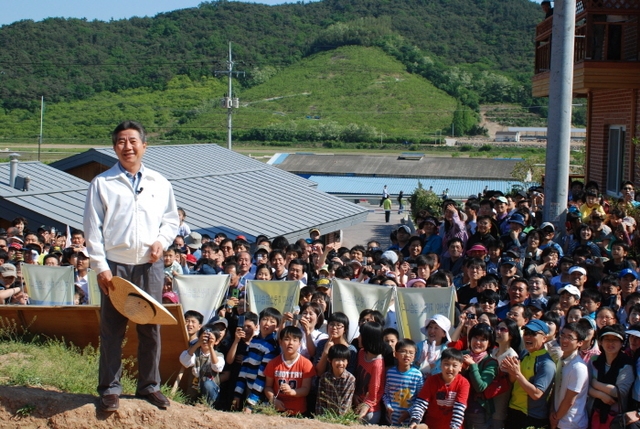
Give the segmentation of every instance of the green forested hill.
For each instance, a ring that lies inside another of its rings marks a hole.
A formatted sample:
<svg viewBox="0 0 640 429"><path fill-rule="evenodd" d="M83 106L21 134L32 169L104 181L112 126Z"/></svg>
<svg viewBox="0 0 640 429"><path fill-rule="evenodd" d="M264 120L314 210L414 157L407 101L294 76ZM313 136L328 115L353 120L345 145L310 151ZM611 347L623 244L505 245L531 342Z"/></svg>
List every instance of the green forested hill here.
<svg viewBox="0 0 640 429"><path fill-rule="evenodd" d="M163 90L176 75L184 75L195 81L226 68L227 42L232 40L239 69L250 72L242 83L247 87L259 84L263 68L270 67L281 70L313 53L348 44L379 46L402 61L410 70L433 80L436 85L471 106L490 97L520 101L526 96L534 50L533 37L535 24L543 17L538 5L526 0L337 0L269 6L219 0L202 3L199 7L162 14L155 17L105 22L70 19L48 19L41 22L24 21L0 27L0 105L6 109L23 108L35 111L40 95L53 102L92 98L95 93L120 91L136 88ZM476 91L477 95L464 94L466 90Z"/></svg>
<svg viewBox="0 0 640 429"><path fill-rule="evenodd" d="M237 91L242 105L234 114L234 140L271 141L374 142L383 137L386 142L423 141L433 137L436 132L450 126L458 106L455 99L433 86L428 80L406 71L402 63L392 58L376 47L346 46L312 55L287 68L259 85ZM114 93L101 92L85 100L64 101L47 105L45 119L45 137L48 142L60 141L105 139L116 122L133 117L145 124L155 142L165 139L179 140L224 141L226 134L226 110L219 107L220 96L226 91L226 84L215 78L206 78L194 81L185 76L173 77L164 90L130 89ZM37 136L40 113L17 108L5 113L0 108L0 138L20 137L27 138Z"/></svg>

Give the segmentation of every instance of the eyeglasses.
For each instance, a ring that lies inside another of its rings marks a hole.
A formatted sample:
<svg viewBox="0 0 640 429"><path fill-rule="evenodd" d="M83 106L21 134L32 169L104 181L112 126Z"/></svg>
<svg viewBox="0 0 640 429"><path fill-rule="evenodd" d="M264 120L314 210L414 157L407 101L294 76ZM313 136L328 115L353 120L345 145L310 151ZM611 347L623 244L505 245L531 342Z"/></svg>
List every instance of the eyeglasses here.
<svg viewBox="0 0 640 429"><path fill-rule="evenodd" d="M520 317L520 313L516 312L509 312L505 315L508 317Z"/></svg>
<svg viewBox="0 0 640 429"><path fill-rule="evenodd" d="M505 333L509 332L509 329L506 327L497 327L496 330L496 332Z"/></svg>
<svg viewBox="0 0 640 429"><path fill-rule="evenodd" d="M415 356L415 352L411 351L404 350L400 350L400 351L396 352L401 355L411 356Z"/></svg>
<svg viewBox="0 0 640 429"><path fill-rule="evenodd" d="M571 335L560 335L560 339L574 342L572 341L577 341L579 340Z"/></svg>
<svg viewBox="0 0 640 429"><path fill-rule="evenodd" d="M328 324L328 327L331 328L340 329L344 329L344 325L343 324L331 322L331 323Z"/></svg>
<svg viewBox="0 0 640 429"><path fill-rule="evenodd" d="M535 336L539 334L542 334L542 332L535 332L531 330L527 329L525 329L523 333L523 335L528 336Z"/></svg>

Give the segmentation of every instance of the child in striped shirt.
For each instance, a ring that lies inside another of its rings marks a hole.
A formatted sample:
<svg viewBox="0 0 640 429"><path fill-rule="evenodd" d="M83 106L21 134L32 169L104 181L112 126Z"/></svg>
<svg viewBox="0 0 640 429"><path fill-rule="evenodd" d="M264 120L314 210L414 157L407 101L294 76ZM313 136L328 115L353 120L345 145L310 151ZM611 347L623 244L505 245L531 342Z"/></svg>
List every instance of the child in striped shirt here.
<svg viewBox="0 0 640 429"><path fill-rule="evenodd" d="M423 379L421 371L412 366L417 350L416 343L409 339L405 339L397 342L395 346L395 351L394 355L397 361L397 365L387 370L385 389L383 397L383 402L386 410L387 420L392 426L400 426L404 423L409 420L409 410L414 401L416 395L421 389L423 385Z"/></svg>
<svg viewBox="0 0 640 429"><path fill-rule="evenodd" d="M441 373L428 377L410 410L410 428L414 429L422 421L424 414L428 412L426 421L430 429L461 429L469 395L470 383L460 374L463 362L463 355L461 351L455 349L447 348L441 354Z"/></svg>
<svg viewBox="0 0 640 429"><path fill-rule="evenodd" d="M250 413L252 407L263 400L264 396L263 392L266 380L264 370L267 364L274 358L280 354L280 349L277 338L277 330L282 319L281 313L277 309L268 307L260 312L259 327L259 336L253 338L248 345L247 353L242 364L236 385L234 398L231 409L238 410L242 408L246 400L246 404L244 411Z"/></svg>

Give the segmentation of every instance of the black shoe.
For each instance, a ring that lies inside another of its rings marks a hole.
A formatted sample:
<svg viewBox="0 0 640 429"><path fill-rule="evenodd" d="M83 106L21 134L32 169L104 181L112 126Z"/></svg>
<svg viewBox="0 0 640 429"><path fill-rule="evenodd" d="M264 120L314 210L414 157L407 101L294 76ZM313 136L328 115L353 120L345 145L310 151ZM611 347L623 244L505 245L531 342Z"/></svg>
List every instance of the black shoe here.
<svg viewBox="0 0 640 429"><path fill-rule="evenodd" d="M144 399L153 405L157 406L159 408L166 408L170 406L170 402L160 391L156 391L148 394L136 394L135 396L138 398Z"/></svg>
<svg viewBox="0 0 640 429"><path fill-rule="evenodd" d="M101 396L99 402L98 406L100 410L107 412L111 412L116 411L119 407L119 396L116 394L107 394Z"/></svg>

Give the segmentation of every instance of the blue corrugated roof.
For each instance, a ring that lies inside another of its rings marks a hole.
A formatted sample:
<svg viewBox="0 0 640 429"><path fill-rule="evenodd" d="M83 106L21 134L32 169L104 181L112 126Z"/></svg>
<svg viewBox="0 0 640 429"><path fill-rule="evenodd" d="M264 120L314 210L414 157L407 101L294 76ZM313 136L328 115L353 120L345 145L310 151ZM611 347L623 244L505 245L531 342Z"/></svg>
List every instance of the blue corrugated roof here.
<svg viewBox="0 0 640 429"><path fill-rule="evenodd" d="M273 156L268 162L268 164L273 165L277 165L282 163L289 155L288 153L277 153L273 155Z"/></svg>
<svg viewBox="0 0 640 429"><path fill-rule="evenodd" d="M441 194L448 188L448 194L451 198L462 199L474 194L482 193L486 186L489 190L499 190L505 193L511 191L513 186L520 186L525 189L533 184L518 181L453 179L413 178L397 178L381 177L311 175L308 179L318 184L318 190L337 195L343 194L354 195L373 195L378 196L382 194L383 185L387 185L390 194L398 194L401 190L406 194L411 194L418 186L419 181L424 189L432 187L435 194Z"/></svg>

